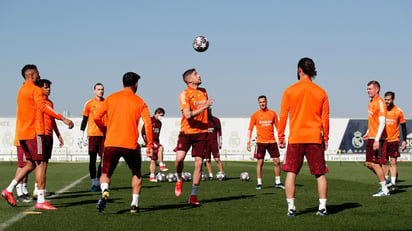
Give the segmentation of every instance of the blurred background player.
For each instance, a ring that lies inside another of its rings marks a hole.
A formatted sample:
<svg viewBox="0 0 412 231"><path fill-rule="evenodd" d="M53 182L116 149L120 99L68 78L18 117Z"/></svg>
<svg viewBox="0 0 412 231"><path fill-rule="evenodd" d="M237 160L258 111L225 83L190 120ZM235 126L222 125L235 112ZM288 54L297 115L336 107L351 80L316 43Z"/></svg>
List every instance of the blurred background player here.
<svg viewBox="0 0 412 231"><path fill-rule="evenodd" d="M317 215L326 216L327 214L326 204L327 200L327 180L325 175L328 171L325 161L324 152L328 147L329 133L329 103L327 93L320 87L311 81L317 74L315 64L311 58L301 58L298 63L298 82L288 87L283 94L281 103L279 129L278 130L279 144L280 148L286 148L285 135L285 130L288 118L289 116L289 132L287 149L284 161L282 166L282 170L287 172L285 183L285 191L288 208L287 216L295 216L296 212L295 201L295 185L296 177L302 166L305 155L307 160L311 174L315 176L317 181L319 200L319 205Z"/></svg>
<svg viewBox="0 0 412 231"><path fill-rule="evenodd" d="M27 182L28 184L28 175L27 175L16 185L16 189L17 199L19 202L23 202L27 203L32 201L33 199L30 195L28 191ZM13 144L16 146L17 150L18 168L17 166L16 175L17 175L26 164L25 154L23 149L20 145L20 143L16 136Z"/></svg>
<svg viewBox="0 0 412 231"><path fill-rule="evenodd" d="M183 182L182 176L182 172L184 168L184 160L188 151L192 146L192 156L195 160L195 167L193 177L192 191L188 203L195 205L199 205L197 198L202 170L202 166L205 153L206 143L208 132L208 119L207 110L213 103L213 99L208 99L206 89L198 87L202 82L200 76L194 68L188 70L183 73L183 79L187 86L185 90L180 93L179 98L180 108L182 112L181 126L176 149L176 158L175 167L177 175L177 180L175 188L175 194L178 198L181 195Z"/></svg>
<svg viewBox="0 0 412 231"><path fill-rule="evenodd" d="M148 157L151 157L153 151L152 132L150 113L146 104L136 93L138 86L139 75L133 72L124 73L123 80L124 89L112 94L106 98L102 107L98 108L94 119L97 125L102 131L106 131L106 138L104 143L105 151L103 156L102 173L100 180L100 184L102 195L97 204L97 208L99 212L103 212L106 206L106 202L109 197L109 186L111 182L111 177L121 157L124 159L132 173L132 199L130 212L135 213L139 212L139 198L142 184L141 163L141 149L138 143L139 131L138 125L141 117L146 125L146 130L147 148L146 152ZM107 126L106 128L102 120L107 114Z"/></svg>
<svg viewBox="0 0 412 231"><path fill-rule="evenodd" d="M164 151L163 145L160 144L160 133L162 125L161 119L162 120L165 114L165 110L162 108L157 108L154 114L151 118L151 122L153 131L153 143L154 147L153 150L153 154L151 158L150 167L150 177L149 181L152 182L157 182L156 176L155 175L156 165L156 161L159 160L159 165L160 171L164 172L168 171L168 170L163 162L163 149ZM145 125L143 125L141 133L144 141L146 144L146 140Z"/></svg>
<svg viewBox="0 0 412 231"><path fill-rule="evenodd" d="M280 155L276 139L274 135L274 127L278 127L278 118L276 112L267 108L267 100L266 96L262 95L258 97L258 101L260 109L253 114L252 115L250 120L248 132L247 149L250 153L251 149L251 141L252 131L256 125L256 132L257 136L256 147L255 151L254 156L257 160L257 184L256 189L262 189L262 169L264 162L264 158L267 150L274 163L275 182L274 186L277 188L285 188L280 179L280 171L281 171L279 159Z"/></svg>
<svg viewBox="0 0 412 231"><path fill-rule="evenodd" d="M46 177L48 162L51 157L53 148L53 130L60 141L59 147L63 147L64 143L54 118L46 114L42 113L38 117L44 117L40 120L43 121L43 127L39 127L37 131L38 135L43 134L43 141L45 160L43 171L41 174L44 175L44 179ZM40 79L38 86L42 89L44 99L46 100L46 104L52 109L54 108L54 104L49 97L51 93L51 86L52 82L47 79ZM37 198L38 182L35 182L33 193L33 197ZM45 196L52 195L45 187ZM39 171L39 167L35 169L35 175Z"/></svg>
<svg viewBox="0 0 412 231"><path fill-rule="evenodd" d="M24 84L20 88L17 97L16 133L15 135L20 142L20 146L23 148L27 162L25 166L18 172L10 183L8 187L2 191L1 196L12 206L17 206L12 192L18 183L35 168L40 168L39 173L42 173L45 162L45 155L43 155L43 147L42 136L36 135L38 124L42 117L39 117L39 114L44 113L61 120L71 129L74 125L72 121L64 117L49 107L46 103L41 89L36 85L40 79L39 73L37 67L31 63L23 67L21 73L25 80ZM55 207L51 206L49 202L45 201L45 177L41 174L35 174L35 181L38 182L38 191L37 202L34 208L41 209L56 209ZM42 113L37 113L38 110Z"/></svg>
<svg viewBox="0 0 412 231"><path fill-rule="evenodd" d="M399 147L400 135L400 124L402 129L402 138L401 149L403 152L406 148L406 142L407 132L406 121L402 110L394 104L395 96L395 92L389 91L385 93L384 97L387 108L386 122L387 144L387 158L390 158L390 164L387 160L383 166L382 166L385 173L385 178L387 182L387 186L392 190L396 190L397 164L397 158L400 157ZM390 171L391 178L389 182L389 172Z"/></svg>
<svg viewBox="0 0 412 231"><path fill-rule="evenodd" d="M95 97L85 103L83 113L83 117L80 129L82 132L81 136L78 140L84 140L84 132L87 126L88 147L89 161L89 172L92 186L91 187L91 191L94 192L98 191L100 187L99 179L101 175L101 161L102 155L104 151L104 138L102 130L98 127L94 121L96 113L96 111L100 109L104 103L104 87L102 83L96 83L94 86L94 91ZM96 167L97 155L99 156L100 160L96 173ZM104 116L102 119L104 125L106 125L106 119Z"/></svg>
<svg viewBox="0 0 412 231"><path fill-rule="evenodd" d="M217 165L220 172L224 174L224 172L221 160L220 161L220 156L219 151L222 147L222 129L220 119L212 115L212 111L210 107L207 111L208 111L208 132L206 148L205 150L206 154L205 159L206 157L206 164L209 174L209 180L213 180L213 174L211 161L211 157L213 154L213 157ZM224 177L225 179L225 174Z"/></svg>
<svg viewBox="0 0 412 231"><path fill-rule="evenodd" d="M370 101L368 107L368 131L363 137L364 140L367 140L366 151L366 161L365 166L375 173L379 181L380 187L381 185L381 190L373 195L373 197L390 196L390 192L386 185L385 175L383 170L382 165L386 160L386 154L387 144L386 139L387 135L385 130L387 110L386 104L379 94L380 89L380 85L378 81L372 80L367 85L367 90Z"/></svg>

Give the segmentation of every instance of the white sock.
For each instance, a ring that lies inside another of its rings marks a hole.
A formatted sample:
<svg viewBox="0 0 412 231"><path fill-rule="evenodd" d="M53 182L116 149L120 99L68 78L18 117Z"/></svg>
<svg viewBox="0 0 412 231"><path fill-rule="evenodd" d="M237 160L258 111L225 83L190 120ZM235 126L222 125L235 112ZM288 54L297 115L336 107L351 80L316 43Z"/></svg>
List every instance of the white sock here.
<svg viewBox="0 0 412 231"><path fill-rule="evenodd" d="M197 195L199 189L199 185L192 185L192 191L191 195Z"/></svg>
<svg viewBox="0 0 412 231"><path fill-rule="evenodd" d="M280 176L276 176L275 178L275 182L276 184L280 184L281 183Z"/></svg>
<svg viewBox="0 0 412 231"><path fill-rule="evenodd" d="M43 189L38 189L37 192L37 203L44 203L45 201L45 190Z"/></svg>
<svg viewBox="0 0 412 231"><path fill-rule="evenodd" d="M164 166L166 165L162 162L159 162L159 166Z"/></svg>
<svg viewBox="0 0 412 231"><path fill-rule="evenodd" d="M20 183L16 185L16 190L17 196L22 196L23 195L22 188L23 187L21 183Z"/></svg>
<svg viewBox="0 0 412 231"><path fill-rule="evenodd" d="M258 185L262 185L262 178L257 178L257 183Z"/></svg>
<svg viewBox="0 0 412 231"><path fill-rule="evenodd" d="M385 180L388 180L389 178L389 176L387 175L385 175Z"/></svg>
<svg viewBox="0 0 412 231"><path fill-rule="evenodd" d="M396 175L395 177L391 177L391 182L394 186L395 185L396 179Z"/></svg>
<svg viewBox="0 0 412 231"><path fill-rule="evenodd" d="M155 176L155 174L154 173L150 173L150 178L154 178Z"/></svg>
<svg viewBox="0 0 412 231"><path fill-rule="evenodd" d="M292 210L290 209L295 210L296 210L296 208L294 202L294 198L290 198L292 199L287 199L288 209L288 210Z"/></svg>
<svg viewBox="0 0 412 231"><path fill-rule="evenodd" d="M181 173L176 173L177 181L180 181L178 182L182 181L182 173L180 172Z"/></svg>
<svg viewBox="0 0 412 231"><path fill-rule="evenodd" d="M319 199L319 207L318 208L319 210L326 209L326 205L327 199L326 198L324 199Z"/></svg>
<svg viewBox="0 0 412 231"><path fill-rule="evenodd" d="M136 205L138 208L139 204L139 196L141 195L137 194L132 194L132 199L131 206Z"/></svg>
<svg viewBox="0 0 412 231"><path fill-rule="evenodd" d="M36 182L34 185L34 191L37 192L38 190L38 184Z"/></svg>
<svg viewBox="0 0 412 231"><path fill-rule="evenodd" d="M382 192L383 191L384 192L388 192L389 191L386 185L386 181L382 181L384 182L380 182Z"/></svg>
<svg viewBox="0 0 412 231"><path fill-rule="evenodd" d="M27 183L22 183L22 188L23 194L28 194L28 192Z"/></svg>
<svg viewBox="0 0 412 231"><path fill-rule="evenodd" d="M17 181L13 179L10 184L6 189L8 192L13 192L14 189L18 183Z"/></svg>
<svg viewBox="0 0 412 231"><path fill-rule="evenodd" d="M104 191L109 189L109 184L107 183L103 183L100 185L102 193L104 192Z"/></svg>
<svg viewBox="0 0 412 231"><path fill-rule="evenodd" d="M209 177L213 177L213 173L209 173Z"/></svg>

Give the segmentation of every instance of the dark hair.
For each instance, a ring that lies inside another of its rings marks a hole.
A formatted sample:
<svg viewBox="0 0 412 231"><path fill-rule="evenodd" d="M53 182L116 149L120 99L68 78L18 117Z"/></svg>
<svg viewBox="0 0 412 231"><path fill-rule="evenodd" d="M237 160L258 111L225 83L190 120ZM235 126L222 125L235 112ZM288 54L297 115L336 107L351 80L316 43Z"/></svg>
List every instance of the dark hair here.
<svg viewBox="0 0 412 231"><path fill-rule="evenodd" d="M384 96L387 97L387 96L391 96L391 99L394 100L395 98L395 93L391 91L387 91L389 92L386 92Z"/></svg>
<svg viewBox="0 0 412 231"><path fill-rule="evenodd" d="M155 115L157 113L161 114L165 114L165 110L162 108L160 107L155 110Z"/></svg>
<svg viewBox="0 0 412 231"><path fill-rule="evenodd" d="M186 81L186 77L190 75L195 71L197 70L194 68L192 68L187 70L183 73L182 77L183 75L183 79L185 83Z"/></svg>
<svg viewBox="0 0 412 231"><path fill-rule="evenodd" d="M260 95L258 98L258 100L262 98L264 98L266 102L267 99L265 95Z"/></svg>
<svg viewBox="0 0 412 231"><path fill-rule="evenodd" d="M311 78L316 76L317 75L317 71L316 70L314 61L311 59L306 57L301 59L300 60L298 63L298 67L302 69L302 71L306 74Z"/></svg>
<svg viewBox="0 0 412 231"><path fill-rule="evenodd" d="M44 85L49 86L51 86L52 82L50 80L46 79L40 79L38 83L39 88L40 87L43 87Z"/></svg>
<svg viewBox="0 0 412 231"><path fill-rule="evenodd" d="M97 86L103 86L103 87L105 86L101 83L99 82L94 85L94 89L96 89Z"/></svg>
<svg viewBox="0 0 412 231"><path fill-rule="evenodd" d="M378 87L380 91L380 85L378 81L374 80L368 82L367 86L372 85L374 85Z"/></svg>
<svg viewBox="0 0 412 231"><path fill-rule="evenodd" d="M133 72L128 72L123 75L123 85L126 87L131 87L135 86L135 85L138 81L140 78L141 77L137 74Z"/></svg>
<svg viewBox="0 0 412 231"><path fill-rule="evenodd" d="M21 73L23 77L24 79L25 77L25 72L28 70L37 70L37 66L33 64L28 64L26 65L22 68Z"/></svg>

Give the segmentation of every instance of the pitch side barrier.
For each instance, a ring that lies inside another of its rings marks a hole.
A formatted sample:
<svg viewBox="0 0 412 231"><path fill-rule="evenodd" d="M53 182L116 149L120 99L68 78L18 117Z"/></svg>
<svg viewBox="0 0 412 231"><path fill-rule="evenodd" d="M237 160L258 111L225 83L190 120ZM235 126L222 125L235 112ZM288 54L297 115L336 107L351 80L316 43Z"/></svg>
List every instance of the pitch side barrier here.
<svg viewBox="0 0 412 231"><path fill-rule="evenodd" d="M332 118L330 121L330 133L329 148L325 151L325 156L328 161L365 161L365 150L366 143L361 139L367 129L367 119ZM231 160L235 161L242 160L253 160L253 152L246 151L247 131L249 123L249 118L220 118L222 127L222 148L220 152L222 160ZM75 124L74 129L69 129L61 121L57 121L58 126L65 144L62 148L58 147L59 144L56 135L54 141L53 153L51 161L89 161L87 150L88 150L87 142L83 142L79 138L81 134L80 127L82 118L78 118L71 118ZM0 161L17 161L16 148L13 144L15 129L15 118L0 118ZM162 128L160 138L161 143L164 145L164 157L165 161L175 161L175 155L173 149L176 147L178 135L180 130L180 118L170 118L162 119ZM412 132L407 137L407 150L402 152L399 160L404 161L412 161ZM256 129L252 135L252 146L255 146ZM412 120L407 120L407 126L411 132L412 130ZM142 160L149 161L145 154L145 150L143 147L142 152ZM286 149L280 149L281 160L283 160ZM193 159L189 151L186 160L191 162ZM141 139L138 143L143 143Z"/></svg>

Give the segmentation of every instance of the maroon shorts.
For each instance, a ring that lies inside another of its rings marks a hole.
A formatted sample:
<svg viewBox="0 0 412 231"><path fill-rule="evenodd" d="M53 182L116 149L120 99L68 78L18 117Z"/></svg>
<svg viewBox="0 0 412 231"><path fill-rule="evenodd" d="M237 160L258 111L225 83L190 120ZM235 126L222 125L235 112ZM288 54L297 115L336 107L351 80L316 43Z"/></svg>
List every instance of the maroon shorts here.
<svg viewBox="0 0 412 231"><path fill-rule="evenodd" d="M51 158L53 146L53 136L47 135L45 135L43 140L44 152L44 153L46 160L49 160Z"/></svg>
<svg viewBox="0 0 412 231"><path fill-rule="evenodd" d="M44 141L44 136L38 135L33 139L29 140L20 140L20 144L23 149L25 154L26 160L41 161L46 161L48 156L44 155L44 146L43 139Z"/></svg>
<svg viewBox="0 0 412 231"><path fill-rule="evenodd" d="M321 144L288 144L287 149L286 155L281 168L284 171L288 172L292 172L296 174L300 171L304 160L305 155L312 175L322 175L329 172L325 162L324 155L324 146Z"/></svg>
<svg viewBox="0 0 412 231"><path fill-rule="evenodd" d="M207 137L208 133L206 132L207 133L190 134L186 134L180 133L178 139L177 147L176 150L179 151L183 151L187 152L192 146L192 157L200 157L205 158L205 152Z"/></svg>
<svg viewBox="0 0 412 231"><path fill-rule="evenodd" d="M153 141L153 146L154 144L153 150L153 154L151 158L151 160L155 160L154 161L158 160L158 156L159 148L163 146L157 141Z"/></svg>
<svg viewBox="0 0 412 231"><path fill-rule="evenodd" d="M399 141L395 141L393 142L387 142L387 157L396 158L400 157L399 145Z"/></svg>
<svg viewBox="0 0 412 231"><path fill-rule="evenodd" d="M277 143L257 143L256 146L254 156L255 159L264 159L266 153L266 149L267 150L271 158L278 158L280 155Z"/></svg>
<svg viewBox="0 0 412 231"><path fill-rule="evenodd" d="M380 146L378 150L373 150L373 147L374 139L368 139L366 146L366 162L370 162L378 164L382 164L386 162L387 158L386 159L387 147L387 141L383 140L380 141Z"/></svg>
<svg viewBox="0 0 412 231"><path fill-rule="evenodd" d="M209 140L206 142L205 157L207 159L211 159L212 154L213 156L213 158L220 158L219 149L218 144L216 140Z"/></svg>
<svg viewBox="0 0 412 231"><path fill-rule="evenodd" d="M21 146L17 146L17 152L18 164L18 168L21 168L25 166L26 165L26 161L27 161L25 156L25 152L23 148Z"/></svg>
<svg viewBox="0 0 412 231"><path fill-rule="evenodd" d="M135 150L133 149L129 149L114 147L106 147L103 155L103 159L101 168L101 172L107 174L110 179L118 163L120 158L123 157L129 168L132 172L132 174L138 176L140 179L141 175L141 148Z"/></svg>
<svg viewBox="0 0 412 231"><path fill-rule="evenodd" d="M88 143L89 149L89 153L99 153L97 154L101 157L104 151L104 140L103 136L89 136Z"/></svg>

